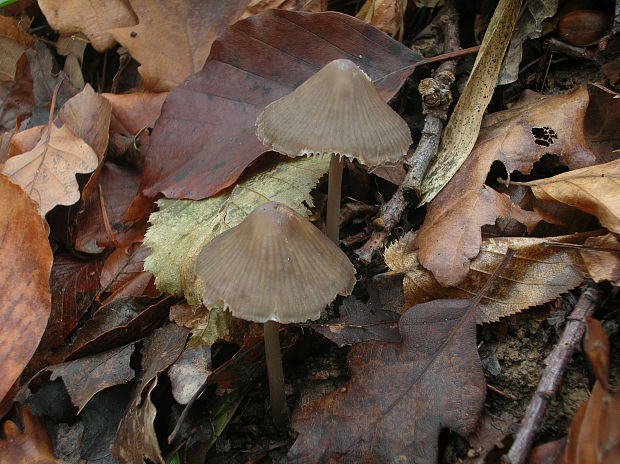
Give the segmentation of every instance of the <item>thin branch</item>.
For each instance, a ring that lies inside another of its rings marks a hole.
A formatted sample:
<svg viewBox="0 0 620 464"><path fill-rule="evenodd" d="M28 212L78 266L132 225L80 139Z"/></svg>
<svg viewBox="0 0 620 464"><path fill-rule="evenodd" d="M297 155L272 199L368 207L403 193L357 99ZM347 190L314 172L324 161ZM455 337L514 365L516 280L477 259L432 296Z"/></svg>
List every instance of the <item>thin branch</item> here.
<svg viewBox="0 0 620 464"><path fill-rule="evenodd" d="M362 262L369 263L376 252L383 248L388 237L399 222L413 192L418 192L421 181L431 161L436 155L442 131L452 99L450 88L454 81L455 59L442 62L431 79L425 79L420 83L419 90L422 95L423 107L426 116L421 138L414 152L404 161L410 168L403 182L398 188L390 200L381 206L377 218L373 223L376 228L366 243L355 252ZM447 1L441 15L441 25L444 37L444 53L449 53L460 50L458 22L458 15L453 1Z"/></svg>
<svg viewBox="0 0 620 464"><path fill-rule="evenodd" d="M583 292L570 316L560 339L551 353L545 361L546 366L533 397L526 411L515 439L507 455L503 457L504 461L513 464L521 464L525 462L529 452L536 433L543 418L548 401L554 396L567 364L583 335L585 328L585 317L591 315L598 301L601 297L601 292L594 288L589 288Z"/></svg>

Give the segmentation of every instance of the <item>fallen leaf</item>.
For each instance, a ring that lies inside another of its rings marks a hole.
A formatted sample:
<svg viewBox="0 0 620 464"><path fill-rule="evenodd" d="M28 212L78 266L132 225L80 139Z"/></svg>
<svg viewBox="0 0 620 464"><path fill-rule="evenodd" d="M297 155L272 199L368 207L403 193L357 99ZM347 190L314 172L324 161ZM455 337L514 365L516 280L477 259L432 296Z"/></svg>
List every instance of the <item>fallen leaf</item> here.
<svg viewBox="0 0 620 464"><path fill-rule="evenodd" d="M25 17L19 19L12 17L4 16L0 16L0 81L13 81L16 75L18 62L25 50L34 44L34 38L27 32L30 27L31 20Z"/></svg>
<svg viewBox="0 0 620 464"><path fill-rule="evenodd" d="M566 437L555 441L545 443L537 446L532 449L527 458L527 464L560 464L559 460L563 454L566 443Z"/></svg>
<svg viewBox="0 0 620 464"><path fill-rule="evenodd" d="M386 100L392 97L422 57L360 20L338 13L309 13L278 10L268 10L260 14L238 22L227 29L214 44L204 68L170 93L152 134L141 185L143 194L153 197L160 192L169 198L204 199L233 184L246 167L267 150L255 137L255 120L267 104L287 94L330 61L340 58L352 59L371 77Z"/></svg>
<svg viewBox="0 0 620 464"><path fill-rule="evenodd" d="M600 321L586 315L586 333L583 340L583 348L597 379L606 390L610 390L608 381L610 369L609 365L610 361L610 343L607 335Z"/></svg>
<svg viewBox="0 0 620 464"><path fill-rule="evenodd" d="M128 245L137 238L136 230L132 228L133 222L122 219L138 192L139 180L139 173L134 170L122 167L113 163L107 162L93 174L84 188L82 195L82 203L74 218L74 223L66 226L74 229L74 247L77 251L94 254L102 253L107 248L123 247Z"/></svg>
<svg viewBox="0 0 620 464"><path fill-rule="evenodd" d="M584 242L585 247L579 250L582 258L592 279L596 282L610 281L614 286L620 286L620 242L612 233L607 235L598 237L591 237Z"/></svg>
<svg viewBox="0 0 620 464"><path fill-rule="evenodd" d="M32 78L26 57L22 56L18 61L16 66L17 68L14 81L8 82L0 82L0 131L10 131L16 128L17 122L30 113L34 104L33 97L33 88ZM0 155L0 164L4 161Z"/></svg>
<svg viewBox="0 0 620 464"><path fill-rule="evenodd" d="M159 464L164 464L154 427L154 421L156 413L155 407L152 403L150 396L157 383L158 375L167 369L181 355L188 333L187 329L178 326L174 324L169 324L157 330L146 339L142 352L142 364L143 371L137 384L133 399L130 403L119 426L113 446L112 451L115 458L127 464L143 464L145 457Z"/></svg>
<svg viewBox="0 0 620 464"><path fill-rule="evenodd" d="M95 394L109 387L129 382L134 376L134 372L130 365L130 360L134 350L134 343L126 346L114 349L92 356L83 358L47 368L51 373L50 380L53 381L61 377L73 404L78 408L78 415Z"/></svg>
<svg viewBox="0 0 620 464"><path fill-rule="evenodd" d="M98 309L90 320L86 321L76 335L75 341L63 348L61 355L65 359L73 359L89 355L93 355L126 344L146 335L161 324L166 319L171 302L168 298L154 304L151 298L119 297Z"/></svg>
<svg viewBox="0 0 620 464"><path fill-rule="evenodd" d="M589 146L596 155L598 163L604 163L612 161L619 158L620 154L620 135L617 129L620 124L620 99L596 87L589 86L590 101L584 123L584 128L585 136Z"/></svg>
<svg viewBox="0 0 620 464"><path fill-rule="evenodd" d="M52 252L47 237L48 233L47 226L38 213L36 205L21 188L11 182L4 176L0 175L0 264L0 313L2 342L0 346L0 365L2 369L0 380L0 400L4 397L20 375L33 354L43 334L50 314L51 298L49 283L50 270L52 266Z"/></svg>
<svg viewBox="0 0 620 464"><path fill-rule="evenodd" d="M475 429L485 398L486 385L476 346L475 309L468 300L436 300L409 309L400 319L399 326L402 343L366 342L355 345L349 352L348 360L353 376L344 387L297 410L292 418L292 427L300 434L289 453L287 463L326 463L397 462L400 455L420 464L437 462L437 450L439 431L446 427L465 437Z"/></svg>
<svg viewBox="0 0 620 464"><path fill-rule="evenodd" d="M170 90L177 86L188 76L201 70L208 56L213 42L226 27L237 20L244 10L248 0L239 0L222 2L205 2L201 0L130 0L129 2L139 20L138 25L119 28L109 28L108 31L116 40L127 48L132 57L141 63L139 71L143 79L143 86L148 90L158 92Z"/></svg>
<svg viewBox="0 0 620 464"><path fill-rule="evenodd" d="M108 143L109 130L111 114L111 106L107 99L96 93L88 83L82 91L71 98L62 106L58 113L58 119L62 124L67 126L70 131L85 141L94 151L100 161L103 159Z"/></svg>
<svg viewBox="0 0 620 464"><path fill-rule="evenodd" d="M73 133L65 126L58 128L53 123L43 131L41 139L31 151L10 158L5 164L2 173L9 177L11 181L21 186L32 199L38 203L40 214L43 216L55 206L59 204L66 205L71 205L79 200L80 194L75 174L91 172L98 166L98 157L91 147Z"/></svg>
<svg viewBox="0 0 620 464"><path fill-rule="evenodd" d="M22 419L24 426L23 433L13 421L8 420L3 423L2 430L4 435L4 439L0 439L0 462L8 464L60 464L61 461L55 458L52 443L42 420L32 414L29 407L22 408Z"/></svg>
<svg viewBox="0 0 620 464"><path fill-rule="evenodd" d="M102 52L113 46L115 42L113 37L107 30L113 28L133 25L137 23L137 19L128 5L122 0L107 0L103 3L86 0L40 0L38 3L50 26L61 34L66 35L82 32L88 37L96 51Z"/></svg>
<svg viewBox="0 0 620 464"><path fill-rule="evenodd" d="M421 186L422 195L421 204L429 203L444 187L456 173L469 156L477 140L484 112L494 93L503 57L509 42L518 17L521 0L500 0L488 26L480 49L466 85L443 132L437 155L426 173Z"/></svg>
<svg viewBox="0 0 620 464"><path fill-rule="evenodd" d="M309 216L304 201L310 208L313 204L310 192L328 168L329 160L318 157L300 158L277 163L269 159L256 174L248 176L228 192L202 201L161 199L158 203L160 210L152 214L149 220L152 225L147 232L143 244L152 250L150 256L145 259L144 268L155 275L157 288L164 292L174 295L184 294L190 305L201 305L201 300L193 287L196 280L195 269L195 261L198 254L205 244L222 232L238 224L256 207L266 202L275 201L286 204L301 214Z"/></svg>
<svg viewBox="0 0 620 464"><path fill-rule="evenodd" d="M398 275L391 277L376 278L368 281L367 291L370 297L367 303L363 303L354 296L344 298L339 308L340 318L332 319L326 324L310 324L314 330L341 347L371 340L396 343L400 342L400 335L398 331L398 322L400 315L405 309L405 303L403 293L402 276Z"/></svg>
<svg viewBox="0 0 620 464"><path fill-rule="evenodd" d="M135 135L146 127L153 127L161 112L162 105L169 94L168 92L163 92L159 93L135 93L118 95L105 93L100 95L111 103L112 109L112 118L110 126L110 130L121 134Z"/></svg>
<svg viewBox="0 0 620 464"><path fill-rule="evenodd" d="M455 287L445 288L440 285L430 272L418 263L419 251L413 250L409 247L413 236L407 235L386 250L384 256L386 264L394 271L401 271L405 273L403 282L406 302L410 305L424 303L438 298L469 299L478 292L490 274L497 266L508 249L514 249L516 253L494 285L481 300L476 318L478 323L494 322L503 317L520 312L524 309L556 299L559 295L577 287L584 279L584 269L577 250L569 248L543 246L546 241L581 244L588 237L587 233L560 237L546 238L487 238L483 240L478 256L472 261L466 278Z"/></svg>
<svg viewBox="0 0 620 464"><path fill-rule="evenodd" d="M602 225L612 232L620 233L620 159L611 162L569 171L549 178L528 182L523 184L531 186L534 194L540 200L563 203L597 217Z"/></svg>
<svg viewBox="0 0 620 464"><path fill-rule="evenodd" d="M114 298L130 296L141 296L158 297L160 293L150 286L153 279L152 273L143 270L144 259L150 254L149 248L141 247L139 242L124 247L120 247L114 250L106 259L101 272L101 291L99 295L103 293L111 293L112 295L105 300L109 301Z"/></svg>
<svg viewBox="0 0 620 464"><path fill-rule="evenodd" d="M404 17L407 6L407 0L366 0L355 16L360 19L376 27L384 32L400 41L404 32Z"/></svg>
<svg viewBox="0 0 620 464"><path fill-rule="evenodd" d="M318 12L322 12L327 10L327 0L249 0L248 4L245 11L239 19L244 19L250 16L258 14L263 11L274 8L297 11Z"/></svg>
<svg viewBox="0 0 620 464"><path fill-rule="evenodd" d="M509 173L516 170L528 174L534 162L547 153L555 153L562 156L561 162L572 168L578 168L594 163L594 157L585 143L582 125L588 101L588 93L584 87L580 87L568 94L534 99L531 94L525 93L521 104L510 109L490 115L484 120L476 146L458 172L428 206L424 222L415 240L415 246L419 248L418 261L431 272L442 286L456 286L467 276L470 260L478 254L482 238L480 228L486 224L493 224L498 217L517 219L531 230L542 217L535 212L525 211L512 204L509 197L483 185L493 161L500 160Z"/></svg>
<svg viewBox="0 0 620 464"><path fill-rule="evenodd" d="M187 346L179 357L169 369L168 374L172 387L172 394L177 403L182 404L187 404L203 384L208 376L211 372L211 355L210 346Z"/></svg>

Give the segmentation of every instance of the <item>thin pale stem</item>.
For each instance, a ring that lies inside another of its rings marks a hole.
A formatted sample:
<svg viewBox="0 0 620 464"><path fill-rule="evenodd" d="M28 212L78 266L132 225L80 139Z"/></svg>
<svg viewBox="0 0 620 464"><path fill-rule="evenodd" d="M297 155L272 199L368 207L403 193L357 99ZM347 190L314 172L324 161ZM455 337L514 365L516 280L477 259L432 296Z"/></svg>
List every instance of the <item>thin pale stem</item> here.
<svg viewBox="0 0 620 464"><path fill-rule="evenodd" d="M288 427L289 417L284 388L284 379L279 340L279 323L275 321L268 321L264 323L264 336L266 360L270 394L271 412L276 427L280 430L286 430Z"/></svg>
<svg viewBox="0 0 620 464"><path fill-rule="evenodd" d="M339 243L340 209L343 164L343 160L338 155L332 155L329 168L328 187L327 214L326 225L327 230L326 233L329 239L333 241L337 246Z"/></svg>

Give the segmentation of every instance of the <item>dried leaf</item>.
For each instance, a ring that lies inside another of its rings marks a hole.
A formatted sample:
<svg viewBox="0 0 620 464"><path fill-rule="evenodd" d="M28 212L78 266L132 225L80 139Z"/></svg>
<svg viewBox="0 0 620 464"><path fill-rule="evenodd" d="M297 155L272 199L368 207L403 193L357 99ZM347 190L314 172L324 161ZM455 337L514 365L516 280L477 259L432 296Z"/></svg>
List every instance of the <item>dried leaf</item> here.
<svg viewBox="0 0 620 464"><path fill-rule="evenodd" d="M161 93L134 93L121 95L104 93L100 95L106 99L112 104L112 120L110 126L110 130L121 134L135 135L146 127L153 127L156 121L160 115L162 106L169 92L163 92Z"/></svg>
<svg viewBox="0 0 620 464"><path fill-rule="evenodd" d="M130 365L130 360L135 348L132 344L92 356L83 358L47 368L52 373L50 377L51 381L61 377L73 404L78 408L78 415L96 393L112 386L126 383L134 377L134 372Z"/></svg>
<svg viewBox="0 0 620 464"><path fill-rule="evenodd" d="M39 6L51 27L63 35L67 35L82 32L89 38L93 47L100 52L112 47L115 42L113 37L107 30L113 28L133 25L137 23L137 19L128 5L122 0L106 0L106 2L94 2L87 0L39 0Z"/></svg>
<svg viewBox="0 0 620 464"><path fill-rule="evenodd" d="M404 17L407 6L407 0L366 0L356 15L356 17L376 27L391 36L401 40L404 32Z"/></svg>
<svg viewBox="0 0 620 464"><path fill-rule="evenodd" d="M188 333L187 329L178 326L174 324L169 324L154 332L145 342L142 352L142 372L132 400L119 426L112 450L115 458L127 464L143 464L145 457L159 464L164 464L154 427L154 422L156 410L151 401L150 396L157 383L158 375L169 367L180 355L184 347Z"/></svg>
<svg viewBox="0 0 620 464"><path fill-rule="evenodd" d="M498 321L502 317L514 314L524 309L550 301L580 284L584 279L584 270L576 249L556 247L546 247L542 244L547 240L562 243L583 243L587 236L583 234L544 239L538 238L487 238L482 241L479 255L472 261L466 278L456 287L444 288L435 279L431 273L418 263L418 252L409 247L412 237L407 235L385 251L385 262L393 270L405 272L404 284L405 298L408 304L420 304L437 298L468 299L478 292L490 274L497 266L508 249L516 249L516 254L480 303L476 319L478 323Z"/></svg>
<svg viewBox="0 0 620 464"><path fill-rule="evenodd" d="M437 443L440 429L446 427L464 436L474 431L485 397L485 382L476 346L475 311L468 300L437 300L408 309L398 323L403 343L364 342L354 346L347 355L353 377L344 387L297 410L293 416L292 425L299 435L288 456L290 463L326 463L397 462L399 455L420 464L437 462Z"/></svg>
<svg viewBox="0 0 620 464"><path fill-rule="evenodd" d="M247 7L240 19L244 19L250 16L258 14L263 11L273 8L296 11L319 12L327 11L327 0L249 0Z"/></svg>
<svg viewBox="0 0 620 464"><path fill-rule="evenodd" d="M0 82L0 131L10 131L16 128L18 120L28 115L32 111L33 103L33 85L29 67L25 56L18 60L14 81L8 82ZM0 148L0 165L4 162L2 155L2 151Z"/></svg>
<svg viewBox="0 0 620 464"><path fill-rule="evenodd" d="M508 45L520 8L521 0L500 0L486 32L468 81L444 130L436 158L424 177L421 189L423 193L421 204L430 202L450 180L468 157L476 142L484 112L495 90L503 56Z"/></svg>
<svg viewBox="0 0 620 464"><path fill-rule="evenodd" d="M22 414L24 428L23 432L19 430L18 426L13 422L9 420L4 422L2 428L5 439L0 440L0 462L8 464L60 464L61 461L55 458L52 443L42 420L32 414L29 407L23 407Z"/></svg>
<svg viewBox="0 0 620 464"><path fill-rule="evenodd" d="M376 29L350 16L332 12L316 13L269 10L232 25L215 43L203 70L172 91L152 134L141 185L143 194L154 197L161 191L168 198L202 199L216 193L235 182L244 169L267 150L255 137L255 121L266 105L287 94L330 61L340 58L353 59L374 81L385 100L393 96L421 57Z"/></svg>
<svg viewBox="0 0 620 464"><path fill-rule="evenodd" d="M548 178L525 183L531 187L534 194L538 199L548 201L563 203L597 217L602 225L612 232L620 233L620 159L611 162L574 170Z"/></svg>
<svg viewBox="0 0 620 464"><path fill-rule="evenodd" d="M123 248L117 248L107 257L105 262L101 271L101 280L102 292L110 293L114 294L108 300L122 296L141 296L158 297L160 292L150 288L153 277L149 272L143 270L144 259L150 254L149 248L141 247L139 243L135 243Z"/></svg>
<svg viewBox="0 0 620 464"><path fill-rule="evenodd" d="M151 225L145 237L144 244L152 250L151 255L145 259L144 268L155 275L157 288L164 292L176 295L185 294L188 303L192 305L200 305L200 298L193 287L196 279L195 270L195 261L198 254L205 244L222 232L238 224L257 206L270 201L275 201L286 204L301 214L307 216L309 212L303 204L313 205L309 192L316 184L321 176L327 171L329 160L318 157L312 157L283 161L260 172L237 184L230 192L201 201L183 200L159 200L160 210L152 214L150 218Z"/></svg>
<svg viewBox="0 0 620 464"><path fill-rule="evenodd" d="M611 281L613 285L620 286L620 242L612 233L607 235L598 237L592 237L586 240L584 244L587 248L580 249L581 256L592 279L597 282L607 281Z"/></svg>
<svg viewBox="0 0 620 464"><path fill-rule="evenodd" d="M568 94L534 99L531 94L525 93L521 104L508 110L493 114L485 118L478 140L470 155L457 173L429 205L424 222L415 241L415 246L420 249L418 256L420 264L431 271L439 283L444 286L454 286L462 282L468 273L469 261L478 254L482 238L480 228L486 224L493 224L498 217L514 218L523 223L530 229L542 218L535 212L525 211L510 202L510 198L484 185L486 177L493 162L499 160L504 164L508 172L518 171L528 173L534 163L546 153L555 153L562 156L562 162L575 169L594 163L594 157L588 148L583 135L583 120L588 102L588 93L583 86Z"/></svg>
<svg viewBox="0 0 620 464"><path fill-rule="evenodd" d="M23 18L19 19L5 16L0 16L0 81L14 81L16 75L18 62L25 50L34 44L34 38L27 32L30 26L31 19Z"/></svg>
<svg viewBox="0 0 620 464"><path fill-rule="evenodd" d="M213 42L226 27L237 20L247 4L247 0L239 0L223 2L206 2L198 0L129 0L131 6L139 19L138 24L134 26L108 29L117 41L126 47L134 59L141 63L139 71L143 79L143 86L148 90L158 92L170 90L180 84L188 76L201 70L208 56Z"/></svg>
<svg viewBox="0 0 620 464"><path fill-rule="evenodd" d="M44 130L41 139L31 151L12 157L5 164L2 173L9 177L11 181L21 186L39 205L40 214L43 216L55 206L59 204L66 205L71 205L79 200L80 194L75 174L92 172L97 166L99 161L93 149L80 138L75 135L65 126L58 128L53 124Z"/></svg>
<svg viewBox="0 0 620 464"><path fill-rule="evenodd" d="M49 283L50 270L52 265L52 252L47 237L47 226L38 213L36 205L21 188L12 183L4 176L0 175L0 264L0 316L1 324L0 364L2 371L0 378L0 400L4 397L20 375L33 354L43 334L50 314L51 298Z"/></svg>

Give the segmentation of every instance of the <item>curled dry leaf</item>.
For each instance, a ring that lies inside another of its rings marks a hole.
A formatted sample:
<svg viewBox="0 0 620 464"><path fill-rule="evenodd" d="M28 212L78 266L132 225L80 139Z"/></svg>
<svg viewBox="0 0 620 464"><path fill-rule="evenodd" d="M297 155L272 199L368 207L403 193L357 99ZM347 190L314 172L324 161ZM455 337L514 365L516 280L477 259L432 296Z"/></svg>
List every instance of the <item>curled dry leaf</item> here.
<svg viewBox="0 0 620 464"><path fill-rule="evenodd" d="M16 75L18 62L25 50L33 45L34 39L27 31L30 26L30 20L23 18L19 19L5 16L0 16L0 81L13 81Z"/></svg>
<svg viewBox="0 0 620 464"><path fill-rule="evenodd" d="M297 410L292 418L292 427L300 433L288 456L288 463L379 463L398 462L398 456L407 456L413 463L428 464L437 462L437 443L440 429L446 427L464 436L474 431L485 397L485 382L476 346L475 309L468 300L436 300L409 309L400 319L399 329L402 340L399 344L372 341L357 344L349 351L348 360L353 376L344 387Z"/></svg>
<svg viewBox="0 0 620 464"><path fill-rule="evenodd" d="M60 464L61 461L55 458L52 443L42 420L32 414L29 407L22 408L22 419L24 427L23 433L13 421L8 420L4 422L2 428L4 439L0 440L0 462L8 464Z"/></svg>
<svg viewBox="0 0 620 464"><path fill-rule="evenodd" d="M112 451L115 458L126 464L143 464L145 457L159 464L164 464L154 426L156 409L151 400L150 396L157 383L158 375L174 363L181 354L188 334L187 329L173 324L169 324L156 331L146 339L142 352L142 371L132 399L118 428Z"/></svg>
<svg viewBox="0 0 620 464"><path fill-rule="evenodd" d="M196 280L196 257L205 244L225 230L237 225L256 207L271 200L286 204L301 214L308 216L308 211L303 204L313 205L310 193L320 178L328 170L329 160L318 157L312 157L283 161L275 165L272 160L262 166L262 170L237 184L230 192L201 201L164 199L159 201L160 211L151 214L150 221L152 225L146 233L144 245L152 249L151 255L145 259L145 269L155 274L157 288L165 292L175 295L183 294L191 305L200 305L200 299L194 287Z"/></svg>
<svg viewBox="0 0 620 464"><path fill-rule="evenodd" d="M617 237L612 234L598 237L591 237L584 242L585 247L579 250L582 258L592 279L597 282L609 281L616 286L620 286L620 242Z"/></svg>
<svg viewBox="0 0 620 464"><path fill-rule="evenodd" d="M80 197L79 189L75 174L92 172L97 166L99 162L97 155L90 146L74 134L65 126L59 128L52 124L43 131L40 141L31 151L10 158L5 164L2 173L9 177L11 181L21 186L31 198L39 204L40 214L43 216L55 206L59 204L66 205L71 205L78 201Z"/></svg>
<svg viewBox="0 0 620 464"><path fill-rule="evenodd" d="M50 26L61 34L66 35L82 32L89 38L94 49L100 52L112 47L115 42L113 37L107 30L113 28L133 25L137 23L137 19L128 5L122 0L107 0L103 2L94 2L87 0L40 0L38 3Z"/></svg>
<svg viewBox="0 0 620 464"><path fill-rule="evenodd" d="M510 198L484 185L486 177L493 162L497 160L502 162L509 173L516 170L527 174L535 162L546 153L554 153L562 156L562 162L573 168L578 168L594 163L594 158L585 141L583 133L583 120L588 102L588 92L583 86L568 94L548 97L536 98L530 93L525 93L520 104L508 110L493 114L485 118L476 145L462 167L428 206L424 222L413 244L419 248L418 261L431 272L442 286L456 286L468 275L469 261L478 254L482 238L480 228L486 224L493 224L498 217L517 219L531 230L542 217L535 212L525 211L510 202Z"/></svg>
<svg viewBox="0 0 620 464"><path fill-rule="evenodd" d="M479 254L471 263L469 271L465 279L455 287L445 288L440 285L430 272L418 263L418 251L411 249L410 244L412 237L407 235L387 249L385 253L385 262L392 270L403 271L405 275L403 283L407 304L419 304L439 298L469 299L478 292L490 274L497 266L508 249L513 249L517 252L495 283L480 302L476 319L478 323L493 322L527 308L555 299L561 294L579 285L584 279L584 270L577 249L544 246L545 241L581 244L587 238L586 234L565 236L545 239L537 238L488 238L483 240Z"/></svg>
<svg viewBox="0 0 620 464"><path fill-rule="evenodd" d="M61 377L72 402L78 408L77 415L81 412L84 407L96 393L112 386L126 383L134 377L134 372L130 365L130 359L136 347L132 344L92 356L83 358L47 368L51 372L50 381Z"/></svg>
<svg viewBox="0 0 620 464"><path fill-rule="evenodd" d="M47 237L48 233L47 226L38 213L36 205L21 188L12 183L4 176L0 175L0 264L0 316L1 324L0 364L2 371L0 378L0 399L4 397L20 375L36 349L47 324L50 313L51 299L49 279L52 262L52 252Z"/></svg>
<svg viewBox="0 0 620 464"><path fill-rule="evenodd" d="M600 321L588 316L586 318L586 333L583 342L583 348L593 369L597 379L606 390L610 390L608 381L610 369L610 343L606 333Z"/></svg>
<svg viewBox="0 0 620 464"><path fill-rule="evenodd" d="M131 135L135 135L146 127L153 127L156 121L160 115L162 106L169 92L163 92L159 93L142 93L120 94L111 94L105 93L100 95L111 103L112 109L112 118L110 126L110 130L121 134Z"/></svg>
<svg viewBox="0 0 620 464"><path fill-rule="evenodd" d="M541 200L563 203L597 217L602 225L612 232L620 233L620 159L611 162L583 168L563 173L550 178L524 183L531 186L534 195Z"/></svg>
<svg viewBox="0 0 620 464"><path fill-rule="evenodd" d="M226 27L238 19L247 4L247 0L238 0L223 2L207 2L200 0L131 0L129 1L139 20L138 24L134 26L108 29L117 41L126 47L134 59L141 63L139 71L143 79L143 85L146 89L157 92L170 90L180 84L188 76L201 70L208 56L213 42Z"/></svg>
<svg viewBox="0 0 620 464"><path fill-rule="evenodd" d="M171 92L152 134L142 180L142 193L153 198L160 192L169 198L203 199L234 183L246 167L267 150L255 136L255 120L267 105L289 93L330 61L341 58L351 59L373 79L382 97L387 100L394 94L422 57L375 28L347 15L332 12L312 13L277 10L269 10L234 24L215 42L203 69Z"/></svg>
<svg viewBox="0 0 620 464"><path fill-rule="evenodd" d="M33 105L33 85L30 71L26 57L24 56L17 61L17 68L14 81L0 82L0 101L2 101L2 111L0 115L0 131L11 131L16 129L18 119L22 120L31 112ZM4 162L3 154L3 147L0 145L0 164ZM2 145L8 144L8 134L4 133L4 137L6 138Z"/></svg>

